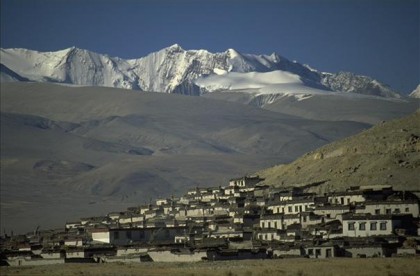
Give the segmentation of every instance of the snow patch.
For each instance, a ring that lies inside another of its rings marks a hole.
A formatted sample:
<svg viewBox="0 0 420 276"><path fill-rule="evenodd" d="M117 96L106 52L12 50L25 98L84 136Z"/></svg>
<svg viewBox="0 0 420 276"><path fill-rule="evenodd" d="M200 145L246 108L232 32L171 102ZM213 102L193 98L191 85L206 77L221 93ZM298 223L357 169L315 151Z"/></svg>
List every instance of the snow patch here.
<svg viewBox="0 0 420 276"><path fill-rule="evenodd" d="M227 72L224 74L211 75L206 77L202 77L195 80L195 84L207 91L211 92L221 90L228 90L251 89L262 88L268 85L275 84L294 83L299 84L303 84L299 76L288 72L277 70L277 71L258 73L260 72L249 72L245 73L233 72Z"/></svg>
<svg viewBox="0 0 420 276"><path fill-rule="evenodd" d="M228 49L227 52L229 55L230 59L234 59L235 58L240 57L240 55L236 50L232 49Z"/></svg>
<svg viewBox="0 0 420 276"><path fill-rule="evenodd" d="M213 71L215 74L220 75L224 75L228 73L226 70L217 68L214 68Z"/></svg>
<svg viewBox="0 0 420 276"><path fill-rule="evenodd" d="M412 91L409 95L409 97L414 98L420 98L420 84L419 84L416 89Z"/></svg>

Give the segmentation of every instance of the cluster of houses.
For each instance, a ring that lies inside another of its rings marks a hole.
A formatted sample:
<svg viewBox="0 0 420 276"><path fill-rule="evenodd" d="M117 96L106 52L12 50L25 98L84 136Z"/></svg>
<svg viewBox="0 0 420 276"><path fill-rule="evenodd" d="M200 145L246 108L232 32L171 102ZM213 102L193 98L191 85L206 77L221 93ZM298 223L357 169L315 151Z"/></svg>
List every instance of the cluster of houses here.
<svg viewBox="0 0 420 276"><path fill-rule="evenodd" d="M183 196L155 200L154 204L131 207L123 212L111 212L107 216L82 218L78 221L65 223L65 229L36 231L25 235L0 237L1 263L5 265L29 265L71 262L181 262L225 260L237 259L302 257L313 258L352 257L384 257L420 254L420 244L419 199L414 192L394 191L391 186L367 186L353 187L345 191L322 194L310 193L301 188L280 189L258 184L263 180L256 175L229 180L229 186L191 189Z"/></svg>

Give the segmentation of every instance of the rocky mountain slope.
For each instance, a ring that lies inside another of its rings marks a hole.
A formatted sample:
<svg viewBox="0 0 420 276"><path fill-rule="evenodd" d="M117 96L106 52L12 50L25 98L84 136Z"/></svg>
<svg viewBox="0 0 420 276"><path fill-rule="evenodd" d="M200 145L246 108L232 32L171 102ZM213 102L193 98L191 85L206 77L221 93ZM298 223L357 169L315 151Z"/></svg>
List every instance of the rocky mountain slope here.
<svg viewBox="0 0 420 276"><path fill-rule="evenodd" d="M366 76L361 76L346 72L340 72L336 74L320 72L300 63L292 61L277 54L265 55L242 54L232 48L220 53L211 53L205 50L185 50L176 44L138 59L125 60L120 58L116 58L73 47L55 52L40 52L23 49L2 49L0 54L2 67L1 76L1 81L18 81L27 80L39 82L52 82L91 86L102 86L158 92L177 93L191 95L200 95L206 92L225 91L248 88L258 89L256 94L303 94L336 92L353 93L399 98L399 94L383 84Z"/></svg>
<svg viewBox="0 0 420 276"><path fill-rule="evenodd" d="M420 178L419 174L420 162L420 111L401 119L385 122L377 125L372 128L361 133L327 145L306 154L292 163L285 165L279 165L259 172L260 175L266 178L265 183L272 185L285 187L296 186L304 186L319 192L337 190L342 190L351 186L364 185L392 185L395 189L404 190L420 190Z"/></svg>

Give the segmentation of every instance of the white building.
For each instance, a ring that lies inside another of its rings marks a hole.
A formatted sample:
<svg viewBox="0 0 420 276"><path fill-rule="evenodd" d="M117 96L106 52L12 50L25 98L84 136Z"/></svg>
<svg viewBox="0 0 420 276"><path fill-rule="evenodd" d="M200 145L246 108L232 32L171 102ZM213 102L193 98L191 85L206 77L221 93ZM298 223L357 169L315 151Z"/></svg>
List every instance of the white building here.
<svg viewBox="0 0 420 276"><path fill-rule="evenodd" d="M123 224L136 223L140 222L144 222L144 216L142 215L129 213L127 214L121 215L118 220L119 223Z"/></svg>
<svg viewBox="0 0 420 276"><path fill-rule="evenodd" d="M366 201L366 199L363 191L357 190L359 191L353 191L339 192L333 193L328 195L328 202L331 204L335 204L348 205Z"/></svg>
<svg viewBox="0 0 420 276"><path fill-rule="evenodd" d="M363 237L383 235L389 235L393 234L395 229L402 226L403 221L408 217L406 216L378 215L361 214L347 214L343 216L343 236L354 237Z"/></svg>
<svg viewBox="0 0 420 276"><path fill-rule="evenodd" d="M91 236L93 241L104 243L110 243L110 234L109 229L105 228L100 228L96 229L91 229L90 232Z"/></svg>
<svg viewBox="0 0 420 276"><path fill-rule="evenodd" d="M399 201L378 201L366 202L356 209L356 213L362 213L376 215L402 214L412 214L413 217L419 217L419 205L417 200L401 200Z"/></svg>
<svg viewBox="0 0 420 276"><path fill-rule="evenodd" d="M305 255L309 257L310 258L331 258L336 257L337 253L337 247L330 244L327 244L323 245L318 245L306 246L304 247Z"/></svg>
<svg viewBox="0 0 420 276"><path fill-rule="evenodd" d="M284 226L283 218L283 214L274 214L272 215L265 215L261 216L260 221L260 228L265 229L284 229L283 224Z"/></svg>
<svg viewBox="0 0 420 276"><path fill-rule="evenodd" d="M281 239L281 235L279 231L279 230L272 228L274 229L262 229L262 230L258 232L257 237L260 240L267 241L271 241L275 240L279 241Z"/></svg>
<svg viewBox="0 0 420 276"><path fill-rule="evenodd" d="M243 188L248 187L253 187L258 183L262 181L264 179L259 178L259 176L246 176L244 177L232 179L229 182L229 186L234 187L239 187Z"/></svg>
<svg viewBox="0 0 420 276"><path fill-rule="evenodd" d="M313 212L318 215L324 216L327 220L331 220L340 219L341 221L341 216L342 214L350 212L350 206L348 205L327 205L325 206L316 206L314 211Z"/></svg>
<svg viewBox="0 0 420 276"><path fill-rule="evenodd" d="M292 200L279 202L270 204L268 207L269 210L272 210L273 214L279 214L277 213L288 214L298 214L302 212L305 212L313 210L315 206L314 199L312 198L306 198L304 199L294 199Z"/></svg>

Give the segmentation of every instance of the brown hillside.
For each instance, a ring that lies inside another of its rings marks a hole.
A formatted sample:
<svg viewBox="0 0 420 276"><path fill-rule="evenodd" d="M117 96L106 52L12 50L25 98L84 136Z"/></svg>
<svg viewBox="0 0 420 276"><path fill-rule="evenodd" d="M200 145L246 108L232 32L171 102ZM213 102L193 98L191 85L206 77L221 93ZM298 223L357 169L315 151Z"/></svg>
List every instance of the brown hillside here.
<svg viewBox="0 0 420 276"><path fill-rule="evenodd" d="M292 163L273 167L258 173L266 179L264 183L280 187L305 186L311 191L322 192L336 190L343 190L351 186L366 185L392 185L394 189L409 190L420 190L420 113L419 111L407 117L379 124L359 134L327 145L306 154Z"/></svg>

